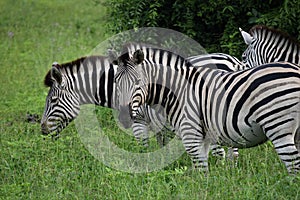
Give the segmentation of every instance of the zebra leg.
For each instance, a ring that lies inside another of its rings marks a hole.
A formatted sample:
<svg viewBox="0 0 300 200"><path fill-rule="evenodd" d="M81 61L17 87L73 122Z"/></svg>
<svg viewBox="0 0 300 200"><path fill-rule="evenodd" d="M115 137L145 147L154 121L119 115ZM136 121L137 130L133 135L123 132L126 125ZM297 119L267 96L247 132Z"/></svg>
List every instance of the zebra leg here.
<svg viewBox="0 0 300 200"><path fill-rule="evenodd" d="M225 152L224 148L219 145L215 144L212 144L210 147L210 151L211 149L212 156L222 158L220 159L225 160L225 156L229 161L231 161L233 162L233 166L237 166L238 157L239 155L238 148L236 148L228 147L227 154Z"/></svg>
<svg viewBox="0 0 300 200"><path fill-rule="evenodd" d="M292 142L288 142L280 144L278 143L274 144L273 142L276 151L280 158L283 162L285 165L287 169L290 174L294 174L298 172L300 169L300 155L294 143Z"/></svg>
<svg viewBox="0 0 300 200"><path fill-rule="evenodd" d="M145 147L148 147L149 143L148 126L148 124L139 120L140 121L136 121L132 124L133 134L136 140Z"/></svg>
<svg viewBox="0 0 300 200"><path fill-rule="evenodd" d="M173 139L175 135L175 130L169 127L165 126L160 130L160 131L156 133L156 137L157 141L161 148L169 143L171 139Z"/></svg>
<svg viewBox="0 0 300 200"><path fill-rule="evenodd" d="M166 120L162 121L161 119L161 121L156 118L155 119L152 115L151 117L151 121L150 125L151 129L155 134L157 142L161 148L162 147L167 143L165 143L166 137L166 132L167 132L164 122ZM156 114L157 116L159 115L157 114Z"/></svg>
<svg viewBox="0 0 300 200"><path fill-rule="evenodd" d="M239 155L238 148L236 148L228 147L227 157L224 149L224 148L219 145L215 144L212 144L210 147L211 153L212 151L212 156L223 158L225 159L226 156L229 160L232 160L237 159Z"/></svg>
<svg viewBox="0 0 300 200"><path fill-rule="evenodd" d="M162 130L156 133L156 138L157 142L161 148L167 144L168 142L168 140L166 132L168 130L163 129Z"/></svg>
<svg viewBox="0 0 300 200"><path fill-rule="evenodd" d="M156 138L157 142L161 148L165 145L164 140L164 133L161 131L156 133Z"/></svg>
<svg viewBox="0 0 300 200"><path fill-rule="evenodd" d="M239 156L238 148L229 147L228 149L227 156L228 159L237 159Z"/></svg>
<svg viewBox="0 0 300 200"><path fill-rule="evenodd" d="M200 128L195 128L195 126L193 126L188 122L184 123L181 129L181 135L182 141L186 151L191 158L193 163L194 168L199 170L202 171L207 172L208 170L208 156L210 143L204 138Z"/></svg>
<svg viewBox="0 0 300 200"><path fill-rule="evenodd" d="M237 166L238 159L239 155L238 148L229 147L227 152L227 156L226 156L229 161L232 161L234 166Z"/></svg>
<svg viewBox="0 0 300 200"><path fill-rule="evenodd" d="M212 156L217 157L221 157L219 158L225 159L225 152L224 148L217 144L212 144L211 146L210 144L210 149Z"/></svg>
<svg viewBox="0 0 300 200"><path fill-rule="evenodd" d="M294 174L300 171L300 154L297 148L296 147L295 140L294 136L298 135L296 131L296 135L291 132L291 128L290 127L286 126L288 128L283 128L279 131L276 129L272 131L267 132L267 136L271 141L272 142L277 153L282 161L285 165L287 169L290 174Z"/></svg>

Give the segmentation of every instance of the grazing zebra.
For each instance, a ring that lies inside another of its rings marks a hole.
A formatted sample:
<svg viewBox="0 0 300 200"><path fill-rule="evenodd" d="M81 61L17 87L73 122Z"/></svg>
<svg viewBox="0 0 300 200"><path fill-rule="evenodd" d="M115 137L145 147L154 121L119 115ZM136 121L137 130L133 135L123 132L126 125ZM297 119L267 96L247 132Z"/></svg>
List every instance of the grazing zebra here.
<svg viewBox="0 0 300 200"><path fill-rule="evenodd" d="M115 108L114 83L114 77L117 66L111 65L108 58L103 56L91 56L89 57L85 57L60 65L57 63L53 63L52 68L47 74L44 81L45 85L51 88L50 89L46 101L43 117L41 123L42 133L47 134L54 133L53 136L56 137L72 120L76 118L80 110L80 105L87 104L93 104L110 108ZM144 131L148 131L147 125L148 126L155 122L159 122L154 125L160 131L165 125L160 117L148 105L147 107L141 107L139 111L145 115L140 115L132 125L135 137L139 140ZM164 137L158 134L158 142L163 141ZM131 123L125 122L120 118L120 122L125 126ZM144 141L142 141L145 147L148 144ZM121 118L124 115L120 115Z"/></svg>
<svg viewBox="0 0 300 200"><path fill-rule="evenodd" d="M273 144L280 158L290 173L295 173L300 170L300 88L300 69L295 65L288 63L274 63L236 72L226 72L216 69L210 65L194 67L182 57L168 51L151 48L143 48L136 51L131 55L126 52L113 62L119 65L115 80L118 86L116 91L130 100L126 102L118 102L123 106L129 105L131 109L131 116L136 118L136 111L143 104L153 105L157 104L162 105L169 121L179 135L187 152L191 157L195 168L208 170L208 151L210 143L217 143L234 147L245 148L256 146L270 140ZM156 53L164 57L165 61L155 59ZM121 85L131 86L126 88Z"/></svg>
<svg viewBox="0 0 300 200"><path fill-rule="evenodd" d="M53 137L58 137L58 135L72 120L76 118L80 110L80 105L85 104L93 104L110 108L116 108L115 95L114 75L115 75L117 66L110 64L108 57L100 56L91 56L87 57L83 57L74 61L62 64L54 63L44 79L44 84L50 88L46 101L43 117L41 121L42 134L53 134ZM165 123L166 120L154 110L148 106L144 106L139 109L139 114L132 125L133 133L134 137L146 147L148 144L148 130L149 126L156 130L155 131L157 140L160 146L164 145L167 141L168 137L158 131L165 131L170 129ZM224 149L217 145L213 145L212 148L212 155L221 157L225 157ZM236 149L228 156L233 157L239 155ZM125 121L124 125L128 124L126 119L122 119L122 112L120 115L120 122Z"/></svg>
<svg viewBox="0 0 300 200"><path fill-rule="evenodd" d="M272 62L285 61L300 65L300 43L296 40L291 37L287 34L275 29L270 28L265 26L258 25L251 28L250 34L244 31L240 28L240 31L246 44L248 45L247 49L243 52L242 58L244 63L252 67Z"/></svg>
<svg viewBox="0 0 300 200"><path fill-rule="evenodd" d="M114 96L113 80L116 69L116 66L111 65L106 57L98 56L93 56L89 57L83 57L73 61L63 64L53 63L52 67L46 75L44 82L45 85L50 88L46 99L46 103L41 123L42 134L48 134L52 133L57 134L61 132L72 120L76 118L80 110L80 105L85 104L94 104L111 108L114 107L113 102Z"/></svg>

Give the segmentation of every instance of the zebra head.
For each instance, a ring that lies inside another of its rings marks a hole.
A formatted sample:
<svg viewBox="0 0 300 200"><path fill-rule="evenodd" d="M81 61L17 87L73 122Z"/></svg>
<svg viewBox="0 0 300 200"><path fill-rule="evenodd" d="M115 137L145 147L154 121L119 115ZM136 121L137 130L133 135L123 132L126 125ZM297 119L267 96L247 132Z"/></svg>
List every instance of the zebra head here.
<svg viewBox="0 0 300 200"><path fill-rule="evenodd" d="M256 55L255 48L254 48L257 44L257 39L255 38L250 34L244 31L240 28L239 29L246 45L248 45L248 46L244 52L243 51L242 58L242 62L247 65L251 67L257 66L259 64L256 62L255 55Z"/></svg>
<svg viewBox="0 0 300 200"><path fill-rule="evenodd" d="M46 100L45 108L41 122L41 129L43 134L46 135L53 133L55 133L51 135L57 137L59 133L78 115L80 109L79 104L79 97L77 93L73 91L67 82L67 79L63 75L60 69L60 65L56 63L53 63L51 70L50 69L45 78L44 82L47 87L50 87Z"/></svg>
<svg viewBox="0 0 300 200"><path fill-rule="evenodd" d="M294 38L289 35L289 34L282 31L265 26L261 25L256 25L250 29L249 33L247 33L240 29L240 30L245 42L248 46L244 52L242 56L243 62L250 67L254 67L260 65L272 62L287 61L287 62L299 64L300 62L300 43Z"/></svg>
<svg viewBox="0 0 300 200"><path fill-rule="evenodd" d="M147 92L145 86L146 85L143 76L143 74L139 66L144 60L144 55L142 50L136 50L131 57L128 52L122 55L112 62L118 65L118 68L115 77L116 88L119 105L120 117L124 120L130 120L135 118L137 114L138 109L143 103L144 105L145 98L143 98Z"/></svg>

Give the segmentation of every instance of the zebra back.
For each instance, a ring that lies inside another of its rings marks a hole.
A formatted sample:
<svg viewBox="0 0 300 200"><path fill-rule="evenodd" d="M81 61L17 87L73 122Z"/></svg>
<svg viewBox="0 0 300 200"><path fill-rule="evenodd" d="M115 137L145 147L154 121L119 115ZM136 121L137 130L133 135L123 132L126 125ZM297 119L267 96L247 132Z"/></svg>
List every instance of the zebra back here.
<svg viewBox="0 0 300 200"><path fill-rule="evenodd" d="M195 67L199 66L204 67L211 66L211 68L227 71L238 71L246 69L250 68L249 67L240 61L240 60L233 56L227 54L221 53L213 53L211 54L198 55L196 56L188 57L187 60L189 62Z"/></svg>

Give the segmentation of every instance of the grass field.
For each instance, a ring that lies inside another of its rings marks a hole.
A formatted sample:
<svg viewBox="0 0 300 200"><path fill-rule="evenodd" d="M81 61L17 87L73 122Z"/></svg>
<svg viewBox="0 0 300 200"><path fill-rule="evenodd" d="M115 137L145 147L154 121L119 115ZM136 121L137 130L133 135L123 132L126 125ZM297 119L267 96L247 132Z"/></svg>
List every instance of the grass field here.
<svg viewBox="0 0 300 200"><path fill-rule="evenodd" d="M137 174L118 171L105 165L93 157L82 144L73 122L62 133L60 138L55 141L41 136L39 123L28 123L26 114L37 114L41 117L48 89L43 86L43 79L53 61L66 62L87 54L109 35L105 35L105 10L102 6L91 1L67 0L63 1L29 0L7 1L0 1L0 53L1 57L0 78L1 82L0 93L0 146L1 150L0 159L0 199L296 199L300 199L300 176L288 177L285 168L269 143L250 149L240 150L240 159L237 167L233 168L229 163L221 164L212 158L210 162L210 172L206 177L199 173L190 171L191 165L189 158L184 154L178 161L159 171ZM103 109L96 110L103 123L103 129L111 137L129 150L135 151L140 148L134 141L133 137L121 133L111 118L111 110Z"/></svg>

